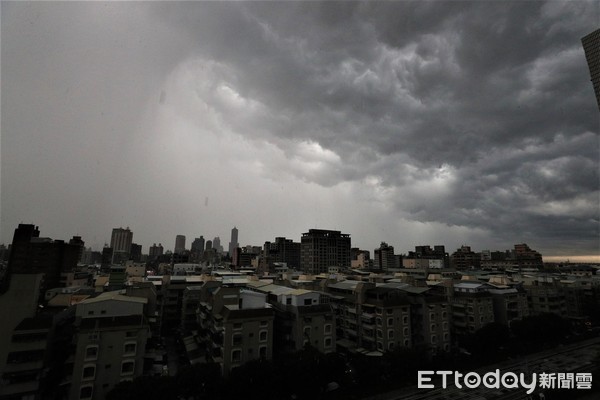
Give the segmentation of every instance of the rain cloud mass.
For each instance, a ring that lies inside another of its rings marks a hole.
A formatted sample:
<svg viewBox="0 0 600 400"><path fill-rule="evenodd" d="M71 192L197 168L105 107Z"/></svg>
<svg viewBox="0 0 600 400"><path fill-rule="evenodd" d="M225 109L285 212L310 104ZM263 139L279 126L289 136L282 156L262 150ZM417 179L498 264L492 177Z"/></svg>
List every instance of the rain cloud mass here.
<svg viewBox="0 0 600 400"><path fill-rule="evenodd" d="M156 241L171 249L177 234L227 239L234 224L240 229L240 243L258 245L279 235L297 239L310 228L336 229L352 235L352 245L371 250L385 240L400 253L422 244L445 244L450 252L464 243L475 249L505 250L523 241L546 256L599 256L599 116L580 38L599 27L600 13L598 1L454 2L408 2L142 2L106 3L2 2L1 11L2 134L1 139L1 242L9 243L19 222L39 224L42 235L64 240L79 233L90 247L101 248L115 226L129 226L144 249Z"/></svg>

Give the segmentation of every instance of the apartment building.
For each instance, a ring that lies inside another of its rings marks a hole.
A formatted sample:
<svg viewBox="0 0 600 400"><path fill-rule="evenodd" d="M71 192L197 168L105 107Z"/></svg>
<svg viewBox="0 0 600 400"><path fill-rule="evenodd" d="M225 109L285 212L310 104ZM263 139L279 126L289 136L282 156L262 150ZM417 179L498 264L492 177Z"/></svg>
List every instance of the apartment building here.
<svg viewBox="0 0 600 400"><path fill-rule="evenodd" d="M454 334L458 336L473 333L489 323L494 322L493 300L486 283L463 281L455 284L452 299L452 325Z"/></svg>
<svg viewBox="0 0 600 400"><path fill-rule="evenodd" d="M327 290L330 296L330 301L335 312L338 342L338 348L343 351L368 353L373 352L386 352L399 346L410 347L412 343L410 303L406 295L395 287L377 287L376 283L346 280L327 285Z"/></svg>
<svg viewBox="0 0 600 400"><path fill-rule="evenodd" d="M301 350L305 346L310 345L325 354L336 351L336 331L335 318L332 306L327 302L329 298L316 291L263 283L259 281L247 283L249 288L258 292L266 294L269 302L275 311L274 340L274 348L276 352L293 352Z"/></svg>
<svg viewBox="0 0 600 400"><path fill-rule="evenodd" d="M75 312L75 321L76 332L74 336L75 350L72 360L72 368L70 399L104 399L109 391L121 381L131 380L143 374L145 347L150 331L145 315L146 298L125 296L117 292L106 292L92 299L87 299L77 304Z"/></svg>
<svg viewBox="0 0 600 400"><path fill-rule="evenodd" d="M43 388L41 384L44 374L45 362L48 356L48 338L52 325L52 316L48 318L41 317L27 318L23 319L15 328L10 339L10 348L0 382L0 394L1 398L38 399Z"/></svg>
<svg viewBox="0 0 600 400"><path fill-rule="evenodd" d="M527 293L522 286L511 281L505 276L497 276L490 278L488 284L489 286L488 291L492 297L495 322L499 322L508 326L514 321L529 316L529 307L527 297Z"/></svg>
<svg viewBox="0 0 600 400"><path fill-rule="evenodd" d="M266 302L267 295L238 287L232 286L228 287L219 282L207 282L201 289L201 299L198 310L199 333L197 339L198 344L203 347L203 352L206 359L220 364L223 375L227 376L232 369L252 360L260 358L272 359L273 355L274 311Z"/></svg>
<svg viewBox="0 0 600 400"><path fill-rule="evenodd" d="M410 303L411 317L412 346L423 346L429 349L430 353L446 352L450 350L451 344L451 309L446 297L442 295L433 294L431 289L427 288L414 287L409 286L401 289L407 291Z"/></svg>
<svg viewBox="0 0 600 400"><path fill-rule="evenodd" d="M524 288L527 293L529 310L531 315L537 315L545 313L553 313L562 316L566 315L567 311L567 306L564 294L563 289L558 278L546 275L538 275L528 276L523 276L524 282Z"/></svg>
<svg viewBox="0 0 600 400"><path fill-rule="evenodd" d="M314 274L326 273L329 267L334 266L345 268L349 268L351 264L351 239L349 234L344 234L339 231L324 230L316 229L310 229L309 232L302 234L301 241L300 259L302 269L305 273Z"/></svg>

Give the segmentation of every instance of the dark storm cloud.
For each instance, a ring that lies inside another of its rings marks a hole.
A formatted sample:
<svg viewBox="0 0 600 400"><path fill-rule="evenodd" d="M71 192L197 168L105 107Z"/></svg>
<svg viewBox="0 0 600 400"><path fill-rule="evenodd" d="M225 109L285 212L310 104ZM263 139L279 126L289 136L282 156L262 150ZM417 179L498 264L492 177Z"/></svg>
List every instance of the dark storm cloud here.
<svg viewBox="0 0 600 400"><path fill-rule="evenodd" d="M266 105L274 115L288 115L289 128L265 130L280 147L294 149L280 140L310 140L340 156L343 164L308 178L329 186L342 181L360 181L370 175L378 176L381 184L397 191L399 197L409 196L414 205L404 200L396 204L398 211L414 219L490 229L506 240L523 234L532 240L554 239L564 231L564 239L587 243L591 251L598 242L598 121L579 39L597 22L598 10L595 3L491 2L463 3L446 2L404 3L309 3L290 6L250 4L245 7L243 20L235 19L245 43L234 45L234 51L216 53L236 68L238 91ZM435 172L441 165L448 165L451 177L441 198L429 199L427 193L427 181L435 194ZM240 61L252 53L251 63Z"/></svg>
<svg viewBox="0 0 600 400"><path fill-rule="evenodd" d="M160 86L156 99L164 113L172 107L178 113L167 132L174 135L181 120L199 132L209 131L223 138L235 138L265 153L253 160L251 151L237 154L264 177L279 184L301 181L308 185L315 184L341 196L360 193L368 203L359 203L380 217L372 224L392 218L486 232L499 243L508 244L528 240L544 251L564 246L582 254L598 253L599 219L598 193L599 173L598 115L580 38L596 28L600 15L598 2L483 2L238 2L126 3L109 25L79 26L77 20L87 21L100 6L80 5L55 9L55 5L35 5L48 10L64 25L39 20L19 7L11 16L32 22L39 38L3 40L3 57L21 54L27 68L9 62L8 71L28 84L23 94L9 86L9 108L13 98L52 89L58 80L89 77L90 90L101 90L103 100L117 96L122 100L101 103L117 121L110 126L120 133L137 124L134 117L142 114L139 103ZM56 49L71 56L70 45L79 61L65 64L74 70L67 74L61 69L63 58L35 58ZM134 181L147 172L135 169L139 158L131 157L131 166L115 156L113 168L127 166ZM90 108L86 108L99 133L107 123ZM136 142L124 134L114 147L125 147ZM113 140L118 134L107 134L106 139L88 134L93 143ZM14 141L3 138L3 156ZM157 148L173 146L156 136ZM69 121L83 124L86 116L76 115ZM18 32L15 24L2 31ZM22 43L35 44L36 52ZM105 79L107 86L92 84Z"/></svg>

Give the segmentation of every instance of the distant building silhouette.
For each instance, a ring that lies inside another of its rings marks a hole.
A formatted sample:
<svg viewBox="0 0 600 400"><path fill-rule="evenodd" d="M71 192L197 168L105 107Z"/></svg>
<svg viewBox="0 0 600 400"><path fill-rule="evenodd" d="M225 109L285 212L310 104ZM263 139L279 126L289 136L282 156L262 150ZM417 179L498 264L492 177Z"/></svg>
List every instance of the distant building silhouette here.
<svg viewBox="0 0 600 400"><path fill-rule="evenodd" d="M130 259L138 263L141 259L142 253L142 246L138 244L134 243L131 244Z"/></svg>
<svg viewBox="0 0 600 400"><path fill-rule="evenodd" d="M133 236L133 232L130 231L129 226L125 229L121 228L117 228L113 229L111 237L112 258L111 263L115 264L119 264L128 260L131 253L131 247Z"/></svg>
<svg viewBox="0 0 600 400"><path fill-rule="evenodd" d="M286 263L287 267L291 269L300 269L301 251L301 243L295 242L291 239L287 239L284 237L277 237L274 242L265 242L264 247L264 259L269 268L275 263Z"/></svg>
<svg viewBox="0 0 600 400"><path fill-rule="evenodd" d="M303 233L301 239L301 268L305 273L314 274L326 273L330 267L334 267L349 268L351 264L351 259L350 255L351 243L350 235L337 231L314 229L310 229L308 233Z"/></svg>
<svg viewBox="0 0 600 400"><path fill-rule="evenodd" d="M163 255L163 250L164 250L162 245L160 242L158 246L154 243L149 249L149 257L152 259Z"/></svg>
<svg viewBox="0 0 600 400"><path fill-rule="evenodd" d="M131 245L133 236L133 232L130 231L129 226L125 229L121 228L116 228L112 230L111 240L111 244L110 246L113 250L113 252L124 252L129 254L131 250Z"/></svg>
<svg viewBox="0 0 600 400"><path fill-rule="evenodd" d="M600 111L600 29L599 29L587 35L581 39L585 54L597 102Z"/></svg>
<svg viewBox="0 0 600 400"><path fill-rule="evenodd" d="M184 252L186 248L185 246L186 238L184 235L177 235L175 244L174 253L177 254Z"/></svg>
<svg viewBox="0 0 600 400"><path fill-rule="evenodd" d="M215 251L219 254L220 254L223 252L223 248L220 243L220 236L219 238L218 236L213 239L213 242L212 246Z"/></svg>
<svg viewBox="0 0 600 400"><path fill-rule="evenodd" d="M10 274L43 274L44 278L40 289L42 295L47 289L60 287L61 272L71 272L76 268L79 260L81 248L81 244L68 244L61 240L55 240L39 237L40 231L35 225L19 224L14 234L7 270L7 275L3 282L3 290L5 284L8 285L10 281Z"/></svg>
<svg viewBox="0 0 600 400"><path fill-rule="evenodd" d="M205 244L205 240L202 235L198 238L195 238L191 245L191 250L193 251L197 251L202 252L204 249Z"/></svg>
<svg viewBox="0 0 600 400"><path fill-rule="evenodd" d="M396 263L395 265L396 259L394 253L394 247L389 245L385 242L381 242L380 247L374 250L374 256L373 269L380 271L386 271L391 268L396 268Z"/></svg>
<svg viewBox="0 0 600 400"><path fill-rule="evenodd" d="M239 247L238 238L238 230L234 225L234 227L231 231L231 236L228 249L229 253L230 256L233 257L234 250L238 247Z"/></svg>

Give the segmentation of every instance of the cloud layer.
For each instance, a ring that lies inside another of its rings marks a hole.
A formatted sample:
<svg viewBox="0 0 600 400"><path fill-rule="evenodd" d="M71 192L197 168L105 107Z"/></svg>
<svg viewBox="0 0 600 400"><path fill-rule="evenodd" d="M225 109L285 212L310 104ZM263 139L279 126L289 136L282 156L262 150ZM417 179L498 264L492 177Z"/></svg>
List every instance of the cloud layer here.
<svg viewBox="0 0 600 400"><path fill-rule="evenodd" d="M354 244L371 249L384 239L405 252L415 245L441 243L451 248L466 243L477 249L502 249L523 241L548 254L599 254L599 160L598 115L580 38L596 28L600 13L597 2L570 2L483 2L103 3L31 3L2 5L2 241L9 242L16 223L34 221L47 235L65 238L79 232L90 245L106 241L112 227L129 225L144 246L161 241L169 247L176 234L219 236L227 242L230 227L238 225L241 242L259 244L282 234L296 239L310 227L340 229L352 234Z"/></svg>

